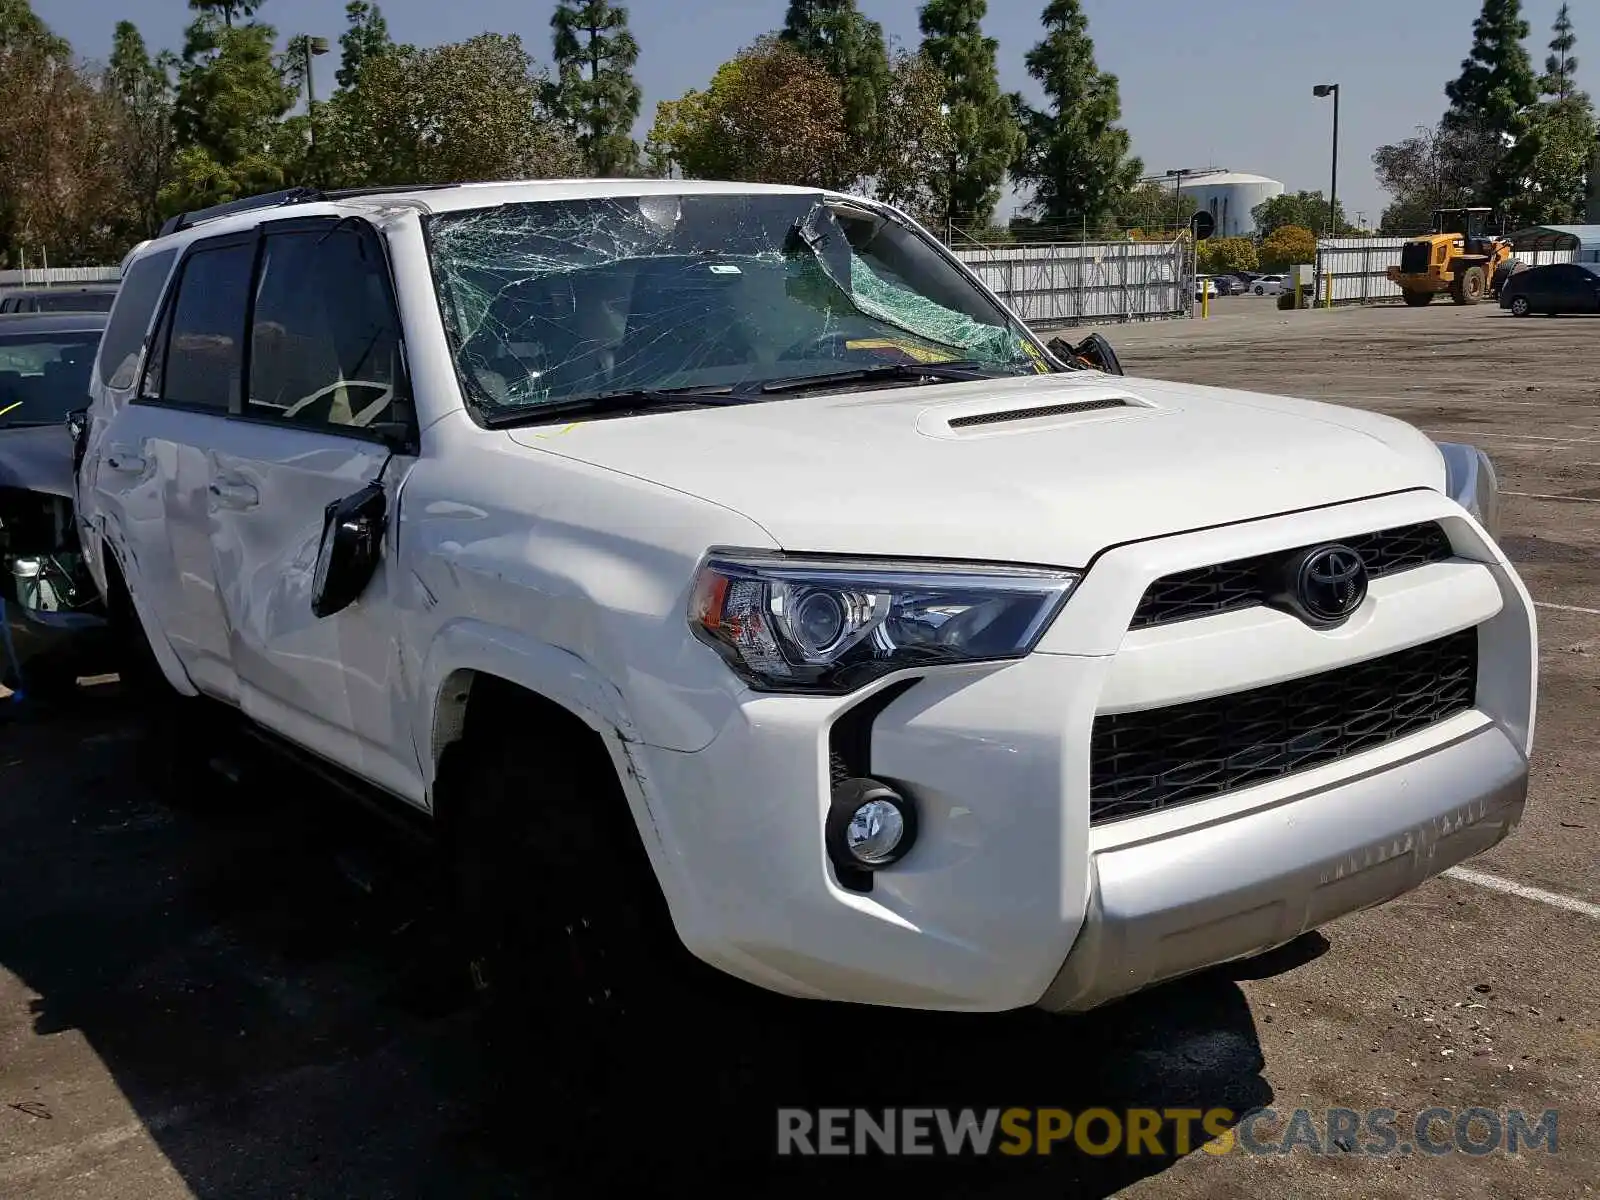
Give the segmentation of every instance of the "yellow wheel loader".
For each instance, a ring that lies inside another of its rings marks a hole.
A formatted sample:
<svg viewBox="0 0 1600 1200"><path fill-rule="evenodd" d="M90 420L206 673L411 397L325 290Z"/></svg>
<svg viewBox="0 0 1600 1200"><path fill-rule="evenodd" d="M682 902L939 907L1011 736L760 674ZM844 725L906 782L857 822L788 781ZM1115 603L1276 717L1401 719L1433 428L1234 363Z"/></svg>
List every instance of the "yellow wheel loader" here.
<svg viewBox="0 0 1600 1200"><path fill-rule="evenodd" d="M1438 294L1448 293L1457 305L1474 304L1496 292L1501 270L1512 254L1509 242L1483 232L1491 208L1438 209L1433 215L1432 234L1407 241L1402 247L1399 265L1387 267L1386 277L1402 289L1404 303L1410 306L1425 306Z"/></svg>

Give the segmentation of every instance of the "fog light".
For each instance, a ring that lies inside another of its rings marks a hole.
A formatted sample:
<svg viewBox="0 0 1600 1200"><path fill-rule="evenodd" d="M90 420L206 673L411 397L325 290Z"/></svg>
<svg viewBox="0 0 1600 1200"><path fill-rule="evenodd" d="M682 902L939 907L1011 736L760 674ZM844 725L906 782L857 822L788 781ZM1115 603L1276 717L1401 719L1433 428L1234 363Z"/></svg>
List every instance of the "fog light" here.
<svg viewBox="0 0 1600 1200"><path fill-rule="evenodd" d="M888 784L869 778L846 779L834 787L826 831L828 848L837 867L859 870L874 870L888 866L904 857L915 837L915 810L909 801Z"/></svg>

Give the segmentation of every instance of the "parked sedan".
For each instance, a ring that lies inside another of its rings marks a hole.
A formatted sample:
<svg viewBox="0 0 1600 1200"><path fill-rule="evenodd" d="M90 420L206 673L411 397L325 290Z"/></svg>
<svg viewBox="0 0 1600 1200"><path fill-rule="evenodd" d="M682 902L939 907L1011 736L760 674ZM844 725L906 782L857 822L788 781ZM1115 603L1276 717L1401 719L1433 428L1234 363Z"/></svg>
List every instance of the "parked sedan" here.
<svg viewBox="0 0 1600 1200"><path fill-rule="evenodd" d="M1500 291L1499 306L1520 317L1536 313L1555 315L1561 313L1600 313L1600 276L1590 265L1564 263L1533 267L1517 272L1504 282Z"/></svg>
<svg viewBox="0 0 1600 1200"><path fill-rule="evenodd" d="M1275 275L1262 275L1253 280L1250 287L1251 293L1257 296L1278 295L1283 289L1285 280L1283 276Z"/></svg>
<svg viewBox="0 0 1600 1200"><path fill-rule="evenodd" d="M90 312L109 313L119 286L114 284L62 285L41 288L8 290L0 293L0 314Z"/></svg>

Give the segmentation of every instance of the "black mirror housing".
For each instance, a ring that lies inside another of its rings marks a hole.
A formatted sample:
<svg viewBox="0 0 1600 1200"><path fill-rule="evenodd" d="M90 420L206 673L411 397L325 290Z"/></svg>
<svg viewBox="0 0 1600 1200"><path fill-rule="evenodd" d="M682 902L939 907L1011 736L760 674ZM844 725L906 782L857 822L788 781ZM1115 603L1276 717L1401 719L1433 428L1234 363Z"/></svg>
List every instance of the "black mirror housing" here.
<svg viewBox="0 0 1600 1200"><path fill-rule="evenodd" d="M355 602L371 580L381 559L383 540L387 525L386 496L381 483L373 482L355 493L331 504L325 510L324 527L313 579L312 611L319 618L330 617Z"/></svg>

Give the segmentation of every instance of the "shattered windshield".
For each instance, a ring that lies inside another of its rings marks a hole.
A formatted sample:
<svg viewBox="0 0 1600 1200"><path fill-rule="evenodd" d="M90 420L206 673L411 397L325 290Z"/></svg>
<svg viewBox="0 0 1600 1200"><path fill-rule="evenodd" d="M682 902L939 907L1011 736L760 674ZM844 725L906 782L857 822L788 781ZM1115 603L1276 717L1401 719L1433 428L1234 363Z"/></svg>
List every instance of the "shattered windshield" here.
<svg viewBox="0 0 1600 1200"><path fill-rule="evenodd" d="M919 233L878 212L817 194L662 194L526 203L433 215L427 225L433 272L454 356L470 402L489 418L538 414L539 407L621 394L698 389L758 393L762 385L861 369L955 363L996 375L1050 370L1030 336Z"/></svg>

